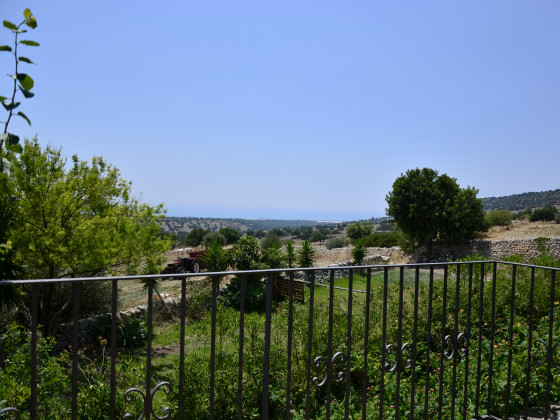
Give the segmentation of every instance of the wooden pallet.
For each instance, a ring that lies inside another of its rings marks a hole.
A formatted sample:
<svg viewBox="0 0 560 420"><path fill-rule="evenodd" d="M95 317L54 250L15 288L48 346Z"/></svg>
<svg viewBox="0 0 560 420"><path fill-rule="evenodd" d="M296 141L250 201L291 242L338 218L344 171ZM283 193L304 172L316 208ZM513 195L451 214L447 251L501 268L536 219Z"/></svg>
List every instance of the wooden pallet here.
<svg viewBox="0 0 560 420"><path fill-rule="evenodd" d="M290 278L278 278L276 283L277 293L278 298L289 298L290 288ZM304 290L304 283L300 281L295 281L294 279L293 284L293 300L303 303L305 302L304 295L305 295Z"/></svg>

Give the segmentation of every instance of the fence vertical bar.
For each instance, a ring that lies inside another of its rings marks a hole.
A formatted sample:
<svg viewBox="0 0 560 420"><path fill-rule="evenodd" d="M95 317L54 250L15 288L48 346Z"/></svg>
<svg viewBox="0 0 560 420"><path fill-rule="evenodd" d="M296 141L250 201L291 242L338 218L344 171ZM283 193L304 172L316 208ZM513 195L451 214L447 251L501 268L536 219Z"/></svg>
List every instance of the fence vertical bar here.
<svg viewBox="0 0 560 420"><path fill-rule="evenodd" d="M366 277L366 314L364 330L364 362L363 373L362 396L362 419L366 419L366 409L368 386L368 366L369 332L370 306L371 304L371 268L368 267Z"/></svg>
<svg viewBox="0 0 560 420"><path fill-rule="evenodd" d="M288 331L287 354L287 374L286 405L286 419L290 419L291 399L291 389L292 367L292 363L293 321L294 280L293 272L290 272L289 277L290 281L289 286L289 300L288 323Z"/></svg>
<svg viewBox="0 0 560 420"><path fill-rule="evenodd" d="M508 357L507 378L506 393L505 406L506 410L505 415L505 419L509 418L509 408L511 396L511 377L512 371L513 349L513 331L515 311L516 278L517 276L517 265L513 265L512 268L511 296L510 305L510 311L508 339Z"/></svg>
<svg viewBox="0 0 560 420"><path fill-rule="evenodd" d="M333 350L332 351L333 330L334 308L334 270L331 269L329 279L329 320L328 335L326 367L327 373L327 396L326 400L327 404L326 409L326 419L329 420L331 413L331 387L332 369L333 367L331 362Z"/></svg>
<svg viewBox="0 0 560 420"><path fill-rule="evenodd" d="M438 419L442 420L443 408L443 387L444 371L445 367L444 363L445 357L445 345L446 329L447 307L447 299L448 277L448 267L446 264L444 267L443 292L442 314L441 339L440 358L439 371L439 385L438 408Z"/></svg>
<svg viewBox="0 0 560 420"><path fill-rule="evenodd" d="M497 262L493 262L492 287L491 313L490 322L491 323L490 330L490 338L489 336L490 344L489 366L488 379L488 385L487 408L487 412L490 413L492 409L492 399L493 377L494 345L494 335L495 317L496 295L497 269Z"/></svg>
<svg viewBox="0 0 560 420"><path fill-rule="evenodd" d="M244 354L244 338L245 310L246 284L247 278L245 274L241 276L240 293L240 317L239 350L239 361L238 378L238 419L241 420L243 417L243 376Z"/></svg>
<svg viewBox="0 0 560 420"><path fill-rule="evenodd" d="M386 357L387 314L387 304L388 282L388 267L384 267L383 299L382 326L381 368L380 389L380 395L379 418L382 419L384 410L385 386Z"/></svg>
<svg viewBox="0 0 560 420"><path fill-rule="evenodd" d="M210 419L214 419L215 415L215 370L216 348L216 329L217 307L217 300L218 280L217 276L211 276L212 288L211 328L210 371L210 390L209 401L210 405L209 410Z"/></svg>
<svg viewBox="0 0 560 420"><path fill-rule="evenodd" d="M415 269L414 299L414 307L412 341L412 361L411 368L412 372L411 379L411 402L410 419L413 420L414 416L416 401L415 402L416 397L415 393L416 389L416 371L417 347L418 345L417 340L418 318L418 311L419 299L418 295L419 291L419 283L420 273L418 265Z"/></svg>
<svg viewBox="0 0 560 420"><path fill-rule="evenodd" d="M484 297L484 279L485 275L484 270L484 264L483 262L480 264L481 268L480 286L479 293L479 307L478 330L478 351L477 364L476 385L475 408L475 417L478 417L479 413L480 401L480 382L481 378L482 348L483 335L482 337L483 321Z"/></svg>
<svg viewBox="0 0 560 420"><path fill-rule="evenodd" d="M551 378L552 375L551 372L553 361L553 351L554 347L553 338L554 316L555 294L556 272L557 271L551 270L550 302L549 315L549 330L547 352L546 351L547 357L546 359L547 363L547 381L546 385L545 408L545 419L548 419L550 412L550 400Z"/></svg>
<svg viewBox="0 0 560 420"><path fill-rule="evenodd" d="M471 323L472 307L472 299L473 277L473 263L469 263L468 268L469 269L468 276L467 313L466 339L465 357L464 355L465 363L464 388L463 401L463 419L467 419L468 405L468 389L469 373L470 369L469 365L470 361Z"/></svg>
<svg viewBox="0 0 560 420"><path fill-rule="evenodd" d="M402 344L402 328L403 310L404 288L404 267L400 267L399 277L399 281L398 322L397 331L396 367L397 365L396 373L397 377L396 382L395 411L395 419L399 420L400 416L400 385L401 375L404 368L403 361L404 356L402 352L403 345Z"/></svg>
<svg viewBox="0 0 560 420"><path fill-rule="evenodd" d="M533 315L534 297L535 275L535 267L531 267L530 299L529 307L528 330L528 343L527 362L527 366L526 385L524 407L525 417L527 418L529 407L530 388L531 370L532 349L533 333Z"/></svg>
<svg viewBox="0 0 560 420"><path fill-rule="evenodd" d="M425 371L426 379L424 399L425 420L428 420L429 412L429 403L430 383L431 363L430 359L431 355L431 327L432 321L433 299L434 271L434 267L432 264L430 267L429 289L428 296L428 311L427 334L426 362L426 373Z"/></svg>
<svg viewBox="0 0 560 420"><path fill-rule="evenodd" d="M37 346L38 337L37 324L38 298L39 291L37 284L32 284L32 300L31 315L32 319L31 326L31 369L30 400L31 401L30 414L32 420L37 419L37 367L38 363Z"/></svg>
<svg viewBox="0 0 560 420"><path fill-rule="evenodd" d="M269 419L268 413L270 369L270 358L271 336L272 301L273 278L272 273L269 273L267 277L266 292L266 309L265 332L264 364L263 369L263 389L262 412L262 419Z"/></svg>
<svg viewBox="0 0 560 420"><path fill-rule="evenodd" d="M115 410L116 404L116 366L117 344L117 316L118 294L118 280L112 280L111 315L111 356L110 379L110 419L116 419L116 414Z"/></svg>
<svg viewBox="0 0 560 420"><path fill-rule="evenodd" d="M309 309L308 327L307 348L306 378L306 420L309 420L310 413L311 407L311 373L312 351L312 346L314 318L314 300L315 278L315 274L312 270L310 277L310 286Z"/></svg>
<svg viewBox="0 0 560 420"><path fill-rule="evenodd" d="M151 361L152 357L152 345L153 323L153 303L154 281L149 279L148 293L147 314L147 340L146 363L146 393L144 413L146 420L150 420L153 402L152 399L151 387L152 379L152 365Z"/></svg>
<svg viewBox="0 0 560 420"><path fill-rule="evenodd" d="M453 333L454 339L452 340L453 346L453 358L452 375L453 377L452 382L451 405L451 418L455 418L456 391L457 371L457 364L459 347L458 338L459 333L458 330L458 319L460 303L460 293L461 271L461 265L457 263L456 270L457 268L455 290L454 325L454 329Z"/></svg>
<svg viewBox="0 0 560 420"><path fill-rule="evenodd" d="M184 402L185 365L185 350L186 316L186 279L184 276L181 280L181 294L180 298L181 312L180 324L179 363L178 405L178 420L183 420Z"/></svg>
<svg viewBox="0 0 560 420"><path fill-rule="evenodd" d="M351 387L350 373L351 363L352 337L352 317L353 295L353 269L349 269L348 301L347 324L347 338L346 361L346 384L345 407L345 418L349 418L350 393Z"/></svg>
<svg viewBox="0 0 560 420"><path fill-rule="evenodd" d="M77 402L78 390L78 360L79 338L79 303L80 287L81 283L75 282L72 285L73 316L73 327L72 350L73 357L72 358L72 418L73 420L77 419L78 401Z"/></svg>

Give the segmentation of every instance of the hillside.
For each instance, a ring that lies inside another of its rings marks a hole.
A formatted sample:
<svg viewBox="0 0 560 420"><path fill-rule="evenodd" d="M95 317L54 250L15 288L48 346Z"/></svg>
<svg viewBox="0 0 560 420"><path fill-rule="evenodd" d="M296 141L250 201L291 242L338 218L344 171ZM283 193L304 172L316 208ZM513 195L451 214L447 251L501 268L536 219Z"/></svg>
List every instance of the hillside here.
<svg viewBox="0 0 560 420"><path fill-rule="evenodd" d="M176 234L179 232L188 232L195 228L201 228L212 231L216 231L226 227L233 228L241 232L244 232L250 229L255 230L270 230L276 228L292 227L292 228L304 226L314 227L321 225L336 225L337 222L314 221L304 220L288 220L266 219L214 218L180 217L165 217L162 221L162 227L164 231Z"/></svg>
<svg viewBox="0 0 560 420"><path fill-rule="evenodd" d="M517 211L553 206L560 208L560 189L559 189L540 192L530 192L500 197L492 197L482 198L483 202L484 210L491 210L495 209L502 210Z"/></svg>

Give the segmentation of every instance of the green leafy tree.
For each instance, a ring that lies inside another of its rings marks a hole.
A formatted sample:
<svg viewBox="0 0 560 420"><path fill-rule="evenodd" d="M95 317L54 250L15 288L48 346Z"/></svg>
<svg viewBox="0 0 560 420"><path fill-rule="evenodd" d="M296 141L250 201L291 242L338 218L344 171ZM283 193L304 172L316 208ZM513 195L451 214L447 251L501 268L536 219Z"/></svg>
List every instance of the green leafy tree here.
<svg viewBox="0 0 560 420"><path fill-rule="evenodd" d="M346 231L348 238L354 243L360 239L373 233L373 225L368 221L363 222L359 221L351 224L347 226Z"/></svg>
<svg viewBox="0 0 560 420"><path fill-rule="evenodd" d="M459 243L474 237L476 231L484 229L485 216L483 211L482 200L476 197L478 190L471 187L461 189L454 178L449 177L445 174L439 175L437 171L428 168L416 169L408 171L395 180L392 191L385 197L388 204L387 214L393 217L396 225L411 243L423 244L427 246L428 255L432 255L432 244L435 239L453 243Z"/></svg>
<svg viewBox="0 0 560 420"><path fill-rule="evenodd" d="M218 232L209 232L203 237L202 244L208 247L210 243L214 241L218 241L222 246L227 244L226 243L227 241L225 236Z"/></svg>
<svg viewBox="0 0 560 420"><path fill-rule="evenodd" d="M223 248L221 242L214 238L209 244L206 250L206 254L202 258L204 265L206 270L210 272L217 272L226 271L229 265L229 255Z"/></svg>
<svg viewBox="0 0 560 420"><path fill-rule="evenodd" d="M553 206L548 206L546 207L534 210L529 219L531 222L542 221L551 221L555 220L555 216L557 212L557 209Z"/></svg>
<svg viewBox="0 0 560 420"><path fill-rule="evenodd" d="M228 245L235 244L241 237L241 235L239 231L235 229L227 227L219 229L219 233L222 234L226 239L226 244Z"/></svg>
<svg viewBox="0 0 560 420"><path fill-rule="evenodd" d="M187 234L185 240L185 244L189 246L197 246L201 245L206 234L207 234L211 231L201 228L194 228Z"/></svg>
<svg viewBox="0 0 560 420"><path fill-rule="evenodd" d="M267 232L266 236L261 240L261 247L265 250L276 244L280 244L281 240L280 241L280 236L274 231L272 230Z"/></svg>
<svg viewBox="0 0 560 420"><path fill-rule="evenodd" d="M161 234L160 220L164 211L161 205L154 207L140 202L131 196L131 184L120 177L120 172L98 156L89 163L73 156L69 165L59 149L48 146L43 150L36 140L26 141L20 157L11 166L8 186L15 199L13 206L14 223L7 236L12 241L15 260L21 268L26 278L57 278L90 276L118 273L132 274L152 272L165 261L164 253L171 245L170 241ZM49 333L70 304L69 296L60 285L48 284L41 291L41 321Z"/></svg>
<svg viewBox="0 0 560 420"><path fill-rule="evenodd" d="M311 242L323 242L326 236L321 230L314 230L311 237Z"/></svg>

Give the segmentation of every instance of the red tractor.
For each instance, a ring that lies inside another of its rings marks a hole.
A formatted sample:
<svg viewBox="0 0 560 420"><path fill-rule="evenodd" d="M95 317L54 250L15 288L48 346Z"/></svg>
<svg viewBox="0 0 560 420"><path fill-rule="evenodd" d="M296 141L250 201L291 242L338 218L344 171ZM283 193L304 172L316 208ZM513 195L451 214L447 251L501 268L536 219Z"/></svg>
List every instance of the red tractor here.
<svg viewBox="0 0 560 420"><path fill-rule="evenodd" d="M201 271L205 267L202 260L207 251L202 250L200 251L193 251L192 248L186 248L182 249L175 250L180 256L176 260L167 264L167 267L163 270L161 274L186 273L186 272L197 273Z"/></svg>

